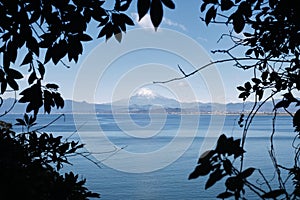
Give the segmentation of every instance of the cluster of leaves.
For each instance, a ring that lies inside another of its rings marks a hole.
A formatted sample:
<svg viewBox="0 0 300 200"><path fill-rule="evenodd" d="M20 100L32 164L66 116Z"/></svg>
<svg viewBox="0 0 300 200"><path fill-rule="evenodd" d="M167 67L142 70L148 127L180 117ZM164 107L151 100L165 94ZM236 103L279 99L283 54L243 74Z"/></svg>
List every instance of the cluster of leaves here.
<svg viewBox="0 0 300 200"><path fill-rule="evenodd" d="M198 161L198 164L194 170L189 176L189 179L195 179L201 176L205 176L210 175L205 185L205 189L209 188L219 181L226 177L225 183L226 190L223 192L217 195L217 198L224 199L233 197L236 199L246 199L245 196L246 192L245 187L246 186L257 193L260 198L265 199L274 199L282 195L286 194L286 189L279 189L271 190L267 192L257 187L247 180L251 175L255 172L256 168L250 167L242 171L237 169L234 165L234 161L245 153L245 150L241 146L241 140L239 139L234 140L233 137L226 137L223 133L218 139L215 149L204 152L200 157ZM294 177L295 191L292 193L298 196L297 192L299 192L299 176L300 178L299 170L297 171L291 168L290 172Z"/></svg>
<svg viewBox="0 0 300 200"><path fill-rule="evenodd" d="M300 90L300 69L299 64L300 26L297 19L300 17L300 11L299 7L295 6L292 0L283 1L275 0L235 0L234 2L231 0L204 0L200 10L204 12L207 6L211 6L207 11L205 17L205 21L207 25L215 21L218 14L228 20L223 24L232 24L233 28L236 33L240 33L246 28L248 32L243 33L244 38L240 41L235 43L235 46L241 46L246 47L245 55L251 60L257 61L252 65L244 65L240 63L238 57L236 65L244 69L254 68L260 72L260 78L257 77L251 78L255 85L251 86L250 82L246 82L244 86L237 87L241 92L239 97L245 100L249 97L251 89L258 96L258 100L262 99L265 90L269 88L276 89L277 93L284 91ZM222 15L221 12L230 13L228 16ZM278 68L275 67L278 63Z"/></svg>
<svg viewBox="0 0 300 200"><path fill-rule="evenodd" d="M66 66L62 59L67 57L69 62L73 61L77 62L79 57L83 51L83 42L91 41L92 37L87 32L87 28L91 21L98 23L99 32L98 38L105 37L106 41L114 35L120 43L122 39L122 33L126 32L127 26L131 26L135 24L130 17L124 13L130 6L133 0L115 0L114 8L110 10L103 8L104 1L98 0L87 0L83 1L77 0L56 0L52 1L42 0L33 1L29 0L21 1L14 0L10 1L6 0L0 0L0 36L1 41L0 50L0 55L2 59L0 66L0 72L1 94L6 93L8 86L15 91L19 90L19 86L17 80L25 77L18 70L14 69L18 55L21 50L26 54L20 66L28 66L29 75L28 80L30 87L21 92L22 98L20 103L29 103L25 112L32 112L36 115L40 107L44 106L44 111L49 114L54 104L59 108L63 106L61 102L61 98L58 92L49 91L50 88L46 86L46 91L42 83L45 73L45 64L51 60L55 66L61 61ZM137 0L139 18L142 19L150 9L150 14L153 25L157 28L162 21L163 13L163 5L174 10L175 6L172 0ZM41 55L41 51L46 52Z"/></svg>
<svg viewBox="0 0 300 200"><path fill-rule="evenodd" d="M218 139L215 149L204 152L200 157L198 161L198 164L192 173L189 175L189 179L194 179L200 176L205 176L209 174L209 177L205 185L205 189L209 188L222 179L227 176L229 176L226 180L225 185L227 189L226 192L219 194L217 198L226 198L234 196L238 199L241 195L241 192L245 193L243 188L247 178L252 175L255 169L253 168L249 168L241 172L240 172L233 166L233 162L243 154L245 153L244 149L240 145L241 140L239 139L234 140L232 137L227 138L223 133Z"/></svg>
<svg viewBox="0 0 300 200"><path fill-rule="evenodd" d="M46 84L46 86L42 87L41 86L41 82L37 80L37 83L33 84L28 88L27 88L19 94L23 96L19 99L19 102L24 103L28 103L26 110L26 112L30 112L33 111L35 116L36 116L39 110L43 105L44 108L44 112L46 113L50 113L51 111L51 107L63 108L64 106L64 101L60 94L61 93L57 93L58 85L54 84Z"/></svg>
<svg viewBox="0 0 300 200"><path fill-rule="evenodd" d="M300 7L296 6L294 1L289 0L203 0L200 10L206 14L204 20L207 25L214 23L223 24L228 26L232 26L233 30L228 35L233 43L233 46L225 50L213 51L227 54L237 67L244 69L253 69L254 77L237 88L240 92L239 97L245 102L253 93L254 99L254 104L252 109L244 122L244 115L242 114L238 123L243 128L242 148L246 139L247 133L251 123L257 112L266 101L274 98L275 95L282 94L282 99L274 103L274 118L273 123L275 123L276 113L278 109L282 109L289 113L293 119L293 125L299 137L300 123L300 109L293 114L287 110L291 105L300 106L300 101L296 98L299 94L300 88L300 67L299 63L300 43L300 26L298 20L300 16ZM268 198L276 198L283 194L287 198L299 198L299 159L300 145L292 145L295 149L294 167L292 169L285 167L280 168L276 161L273 144L273 136L275 133L275 127L270 139L271 143L271 147L270 154L274 161L274 167L278 177L280 188L273 190L269 187L270 191L261 193L260 188L258 190L258 196L263 199ZM292 175L295 188L293 194L288 194L285 188L286 182ZM290 174L284 183L282 180L280 170L287 170ZM240 52L244 52L245 57L241 57L234 52L238 47ZM233 195L226 191L221 197L226 198ZM243 164L243 154L242 156L241 169ZM294 139L294 143L298 140Z"/></svg>
<svg viewBox="0 0 300 200"><path fill-rule="evenodd" d="M175 9L175 5L172 0L138 0L138 5L137 3L139 18L140 21L148 12L150 9L150 15L151 21L156 30L162 21L163 17L163 5L171 9Z"/></svg>
<svg viewBox="0 0 300 200"><path fill-rule="evenodd" d="M18 199L70 199L81 200L99 196L99 194L93 193L84 186L86 181L85 179L79 180L78 175L76 175L71 172L63 174L59 173L59 171L63 164L69 163L67 158L83 147L83 145L73 141L71 142L67 142L63 141L61 136L56 137L51 134L33 132L21 133L17 134L10 129L12 125L1 121L0 126L0 158L1 198Z"/></svg>

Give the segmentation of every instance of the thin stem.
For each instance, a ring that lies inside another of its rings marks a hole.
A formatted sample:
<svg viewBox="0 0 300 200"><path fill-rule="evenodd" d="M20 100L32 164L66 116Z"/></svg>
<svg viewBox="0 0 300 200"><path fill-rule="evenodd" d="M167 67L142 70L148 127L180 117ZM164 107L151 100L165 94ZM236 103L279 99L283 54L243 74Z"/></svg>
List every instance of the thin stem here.
<svg viewBox="0 0 300 200"><path fill-rule="evenodd" d="M55 122L62 117L64 117L65 120L65 114L61 114L53 120L47 124L32 131L35 132L36 132L45 128L46 128Z"/></svg>
<svg viewBox="0 0 300 200"><path fill-rule="evenodd" d="M220 63L223 63L235 61L249 61L254 60L259 61L263 61L266 59L260 58L245 57L241 57L239 58L232 58L220 60L215 61L211 61L211 62L204 65L198 68L190 73L186 73L186 75L184 76L178 77L163 81L155 81L152 83L157 84L163 84L175 81L181 80L193 75L202 70L212 65ZM285 60L281 60L271 59L268 61L273 62L289 62L291 61Z"/></svg>

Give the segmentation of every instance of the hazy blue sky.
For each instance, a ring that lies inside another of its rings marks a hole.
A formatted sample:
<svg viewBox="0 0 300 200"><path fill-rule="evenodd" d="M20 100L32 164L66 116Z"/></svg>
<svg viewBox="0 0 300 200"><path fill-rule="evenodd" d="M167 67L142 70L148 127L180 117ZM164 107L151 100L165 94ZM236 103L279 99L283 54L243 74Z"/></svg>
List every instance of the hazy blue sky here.
<svg viewBox="0 0 300 200"><path fill-rule="evenodd" d="M54 67L52 63L47 64L46 81L58 83L63 97L67 99L74 99L79 101L98 102L107 102L127 98L136 93L142 88L146 88L155 93L177 99L181 101L222 102L239 102L236 86L241 84L251 76L251 72L238 69L232 66L232 63L222 64L210 67L193 76L186 79L166 84L159 84L153 85L151 81L161 81L180 76L177 65L181 66L186 73L191 72L196 68L208 63L212 60L222 59L225 55L212 55L209 50L229 47L230 43L226 40L216 43L221 35L230 31L231 27L211 25L207 27L200 19L200 1L196 0L183 1L175 0L176 10L165 9L163 22L156 33L151 25L149 15L138 23L137 16L136 1L133 1L130 9L127 13L133 18L136 25L124 35L120 44L112 37L107 43L102 39L96 39L84 45L84 53L76 64L70 63L71 68L67 68L60 64ZM90 24L89 34L96 38L99 31L96 24ZM106 3L107 8L112 6Z"/></svg>

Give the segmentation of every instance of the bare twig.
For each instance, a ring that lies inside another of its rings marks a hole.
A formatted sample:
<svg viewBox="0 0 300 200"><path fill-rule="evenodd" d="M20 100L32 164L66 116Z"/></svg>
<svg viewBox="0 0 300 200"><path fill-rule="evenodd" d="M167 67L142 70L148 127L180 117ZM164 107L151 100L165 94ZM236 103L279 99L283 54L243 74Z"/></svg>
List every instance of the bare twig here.
<svg viewBox="0 0 300 200"><path fill-rule="evenodd" d="M48 127L49 126L55 122L62 117L64 117L65 120L65 114L61 114L53 120L47 124L32 131L36 132Z"/></svg>
<svg viewBox="0 0 300 200"><path fill-rule="evenodd" d="M157 84L163 84L175 81L181 80L193 75L202 70L212 65L216 64L229 62L236 61L263 61L266 59L259 58L245 57L241 57L239 58L232 58L220 60L215 61L211 61L211 62L204 65L189 73L185 73L185 75L180 77L178 77L163 81L155 81L152 83ZM267 61L274 62L289 62L291 61L285 60L281 60L271 59Z"/></svg>

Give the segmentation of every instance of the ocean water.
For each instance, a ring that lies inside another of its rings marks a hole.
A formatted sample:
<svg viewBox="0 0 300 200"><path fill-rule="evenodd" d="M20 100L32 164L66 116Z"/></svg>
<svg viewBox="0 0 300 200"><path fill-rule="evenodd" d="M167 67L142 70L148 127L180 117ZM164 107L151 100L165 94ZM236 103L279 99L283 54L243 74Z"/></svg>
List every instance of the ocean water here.
<svg viewBox="0 0 300 200"><path fill-rule="evenodd" d="M201 153L206 150L213 147L219 134L224 133L228 136L239 138L243 131L237 124L239 116L235 115L183 115L135 114L127 115L123 114L115 115L108 114L88 115L65 115L50 123L60 115L39 115L38 120L38 125L32 129L38 128L46 124L51 123L48 127L40 131L49 132L76 140L80 140L87 145L85 150L94 153L92 159L100 162L101 168L81 156L70 158L73 165L63 167L65 171L72 170L79 174L81 178L86 178L88 188L101 194L101 199L107 200L124 199L154 200L159 199L214 199L217 195L225 190L224 181L220 181L207 190L203 190L207 177L203 177L193 180L188 180L188 176L193 170ZM279 185L274 178L275 172L268 151L270 147L269 137L272 132L272 116L264 115L258 115L254 120L248 134L245 148L246 152L245 167L259 167L275 189ZM289 167L293 166L293 150L291 146L295 135L293 131L291 116L278 116L276 121L275 148L279 164ZM262 183L261 177L255 172L249 181ZM13 119L22 115L7 115L2 119L14 123ZM249 199L256 199L255 195L246 190ZM17 131L21 131L21 127L13 127ZM239 160L234 161L238 164Z"/></svg>

